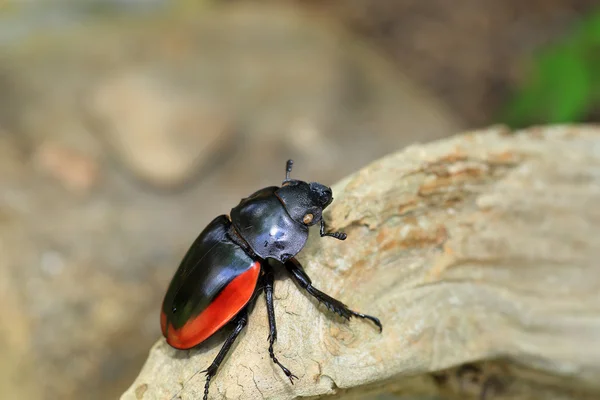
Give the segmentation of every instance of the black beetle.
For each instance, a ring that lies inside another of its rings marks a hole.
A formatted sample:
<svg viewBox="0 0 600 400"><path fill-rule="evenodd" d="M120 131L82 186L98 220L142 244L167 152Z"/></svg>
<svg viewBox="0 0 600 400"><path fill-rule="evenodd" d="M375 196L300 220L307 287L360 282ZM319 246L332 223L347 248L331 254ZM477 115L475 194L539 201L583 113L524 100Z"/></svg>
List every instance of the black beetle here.
<svg viewBox="0 0 600 400"><path fill-rule="evenodd" d="M286 166L286 177L281 187L272 186L260 190L240 202L230 213L230 218L225 215L218 216L201 232L183 259L169 286L162 305L161 320L161 329L169 345L178 349L189 349L203 342L231 321L235 326L216 357L206 371L206 381L203 399L207 400L210 381L237 337L247 323L248 309L252 299L264 289L270 329L268 351L273 362L279 366L292 383L296 376L280 363L274 354L273 347L277 337L273 298L274 277L272 265L267 260L273 259L282 264L297 284L333 311L345 318L358 317L370 320L382 331L382 326L378 318L353 311L341 302L316 289L300 264L294 257L305 246L310 226L320 223L320 235L345 240L347 234L340 232L326 233L322 212L333 200L331 188L318 183L290 179L293 161L288 159Z"/></svg>

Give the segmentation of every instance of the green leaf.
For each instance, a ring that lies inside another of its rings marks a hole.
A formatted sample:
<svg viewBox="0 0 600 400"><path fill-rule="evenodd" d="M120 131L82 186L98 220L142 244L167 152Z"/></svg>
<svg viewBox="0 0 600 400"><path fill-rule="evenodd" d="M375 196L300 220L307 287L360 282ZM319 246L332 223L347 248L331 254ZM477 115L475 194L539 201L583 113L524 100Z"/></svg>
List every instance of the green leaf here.
<svg viewBox="0 0 600 400"><path fill-rule="evenodd" d="M545 116L548 123L578 122L586 113L591 98L592 78L584 55L575 48L567 47L561 51L551 54L541 63L541 78L543 85L540 94L544 97L539 100L545 107Z"/></svg>
<svg viewBox="0 0 600 400"><path fill-rule="evenodd" d="M503 111L502 120L512 126L519 127L533 123L561 123L582 121L594 107L600 107L600 9L584 20L575 31L544 51L538 53L534 61L534 69L528 80L515 94Z"/></svg>

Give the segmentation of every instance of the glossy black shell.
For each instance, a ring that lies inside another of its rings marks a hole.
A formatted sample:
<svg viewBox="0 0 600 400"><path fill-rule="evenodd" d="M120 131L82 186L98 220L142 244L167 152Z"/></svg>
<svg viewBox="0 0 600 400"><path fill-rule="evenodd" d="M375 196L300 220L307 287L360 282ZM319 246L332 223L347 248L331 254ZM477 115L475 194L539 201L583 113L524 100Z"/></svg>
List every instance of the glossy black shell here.
<svg viewBox="0 0 600 400"><path fill-rule="evenodd" d="M280 199L276 196L276 191L280 188L272 186L262 189L241 201L236 207L231 210L231 220L238 233L258 256L263 259L271 258L283 262L288 260L302 250L308 238L308 227L293 220L290 216Z"/></svg>
<svg viewBox="0 0 600 400"><path fill-rule="evenodd" d="M227 233L230 227L231 223L224 214L215 218L200 234L186 254L174 276L171 282L163 302L163 311L167 318L167 322L172 324L175 329L179 328L191 319L203 312L220 292L235 278L249 270L254 261L245 251L230 239Z"/></svg>

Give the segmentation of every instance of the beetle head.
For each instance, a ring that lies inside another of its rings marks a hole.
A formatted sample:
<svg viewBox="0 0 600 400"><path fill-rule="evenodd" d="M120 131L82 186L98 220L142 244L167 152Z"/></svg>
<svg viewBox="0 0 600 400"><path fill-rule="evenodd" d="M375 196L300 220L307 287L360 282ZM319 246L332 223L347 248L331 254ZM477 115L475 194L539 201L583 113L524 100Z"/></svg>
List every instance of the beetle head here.
<svg viewBox="0 0 600 400"><path fill-rule="evenodd" d="M314 225L320 221L322 217L322 211L333 201L332 190L328 187L316 182L306 182L298 180L287 179L284 183L282 187L277 190L276 194L282 202L292 219L299 223L309 226Z"/></svg>

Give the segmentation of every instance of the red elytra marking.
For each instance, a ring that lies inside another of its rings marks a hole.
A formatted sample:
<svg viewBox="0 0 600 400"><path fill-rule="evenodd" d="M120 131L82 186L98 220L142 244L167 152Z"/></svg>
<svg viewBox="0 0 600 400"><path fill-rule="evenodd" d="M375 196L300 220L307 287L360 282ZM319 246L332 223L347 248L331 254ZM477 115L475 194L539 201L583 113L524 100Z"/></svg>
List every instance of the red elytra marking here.
<svg viewBox="0 0 600 400"><path fill-rule="evenodd" d="M247 304L251 297L256 286L260 270L260 263L256 260L248 270L231 281L205 310L196 317L177 330L170 324L166 335L168 344L179 349L188 349L197 345L204 341L228 322ZM161 326L163 317L161 313Z"/></svg>

